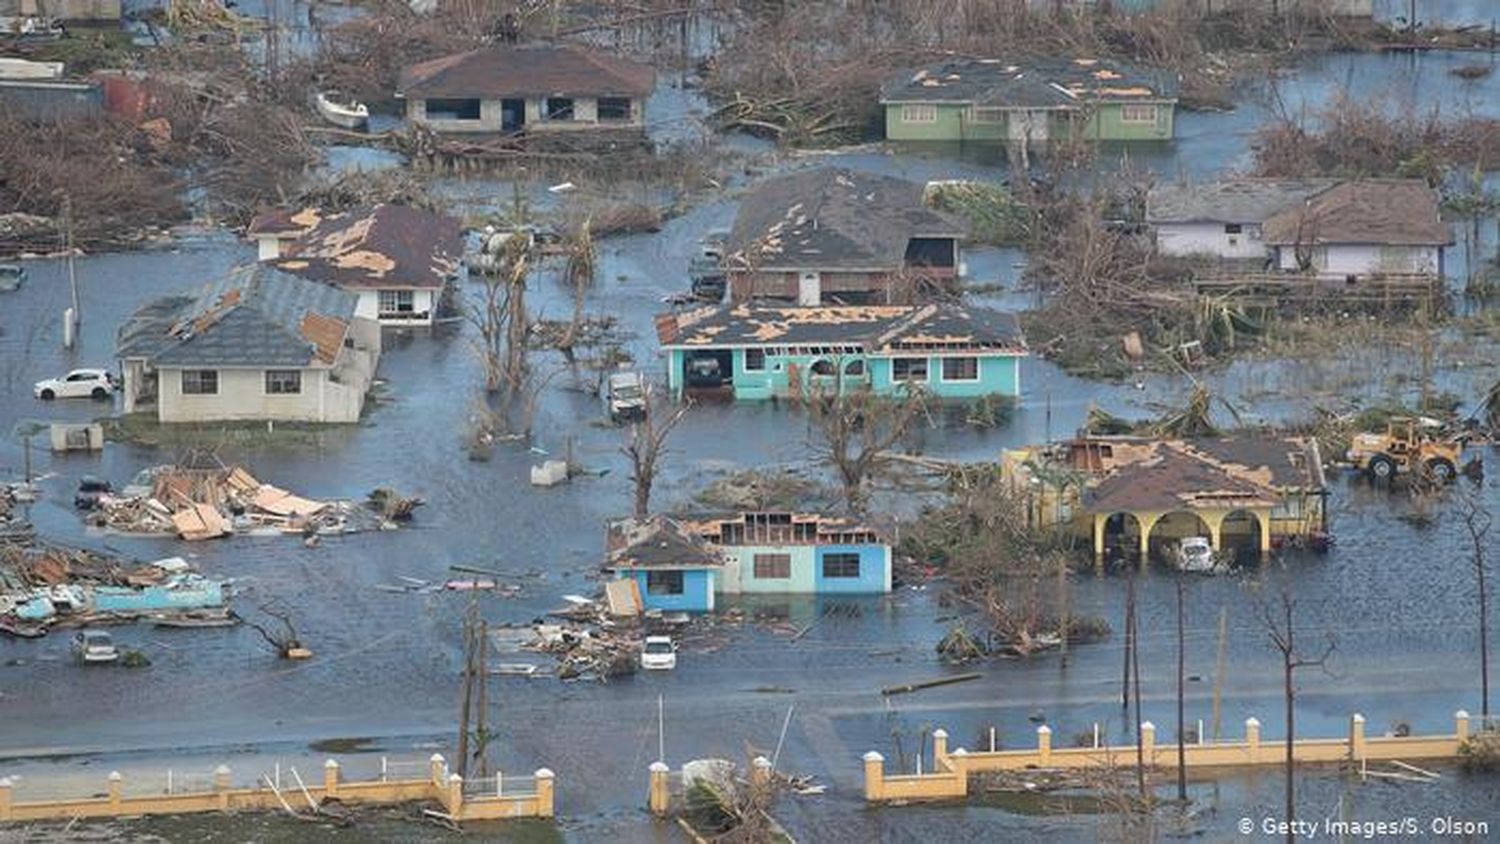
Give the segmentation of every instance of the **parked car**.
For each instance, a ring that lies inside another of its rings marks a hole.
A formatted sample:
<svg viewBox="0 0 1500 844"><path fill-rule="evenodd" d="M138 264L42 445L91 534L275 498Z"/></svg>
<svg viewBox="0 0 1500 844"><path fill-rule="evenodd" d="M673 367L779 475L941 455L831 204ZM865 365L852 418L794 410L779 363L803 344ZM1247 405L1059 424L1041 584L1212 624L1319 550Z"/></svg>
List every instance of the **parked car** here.
<svg viewBox="0 0 1500 844"><path fill-rule="evenodd" d="M617 372L609 376L606 385L606 403L611 420L616 422L642 419L646 412L646 397L643 377L638 372Z"/></svg>
<svg viewBox="0 0 1500 844"><path fill-rule="evenodd" d="M85 629L76 633L72 641L72 650L76 659L84 664L94 664L111 663L117 661L120 655L109 633L103 631Z"/></svg>
<svg viewBox="0 0 1500 844"><path fill-rule="evenodd" d="M647 636L640 657L641 668L647 670L668 670L675 669L677 646L669 636Z"/></svg>
<svg viewBox="0 0 1500 844"><path fill-rule="evenodd" d="M89 368L73 370L61 378L46 379L34 384L34 396L44 400L59 398L92 397L98 399L108 398L117 388L113 375L106 370Z"/></svg>
<svg viewBox="0 0 1500 844"><path fill-rule="evenodd" d="M1177 566L1180 570L1190 572L1212 572L1217 568L1218 561L1211 545L1209 538L1201 536L1184 537L1179 543L1177 557Z"/></svg>
<svg viewBox="0 0 1500 844"><path fill-rule="evenodd" d="M74 500L75 507L84 510L92 510L98 507L102 498L113 493L111 484L106 480L90 475L85 475L80 481Z"/></svg>

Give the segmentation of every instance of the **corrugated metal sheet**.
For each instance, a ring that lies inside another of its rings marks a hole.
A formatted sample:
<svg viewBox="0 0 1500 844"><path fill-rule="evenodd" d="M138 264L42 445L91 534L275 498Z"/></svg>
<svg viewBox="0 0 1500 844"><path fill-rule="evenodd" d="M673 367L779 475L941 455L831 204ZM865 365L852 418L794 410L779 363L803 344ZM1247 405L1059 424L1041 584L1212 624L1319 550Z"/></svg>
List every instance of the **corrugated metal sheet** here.
<svg viewBox="0 0 1500 844"><path fill-rule="evenodd" d="M38 122L62 121L93 118L101 113L103 100L100 86L90 82L67 82L36 80L0 80L0 107L29 121Z"/></svg>

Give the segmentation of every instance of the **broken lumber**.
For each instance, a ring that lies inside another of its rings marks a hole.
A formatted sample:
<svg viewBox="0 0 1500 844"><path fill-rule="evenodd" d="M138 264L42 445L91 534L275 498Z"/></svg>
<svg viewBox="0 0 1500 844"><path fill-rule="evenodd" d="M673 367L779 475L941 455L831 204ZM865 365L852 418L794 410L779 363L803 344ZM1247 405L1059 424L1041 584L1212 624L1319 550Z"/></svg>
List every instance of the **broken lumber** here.
<svg viewBox="0 0 1500 844"><path fill-rule="evenodd" d="M967 673L930 680L883 688L880 693L885 696L907 693L940 686L954 684L979 679L982 675L978 673Z"/></svg>

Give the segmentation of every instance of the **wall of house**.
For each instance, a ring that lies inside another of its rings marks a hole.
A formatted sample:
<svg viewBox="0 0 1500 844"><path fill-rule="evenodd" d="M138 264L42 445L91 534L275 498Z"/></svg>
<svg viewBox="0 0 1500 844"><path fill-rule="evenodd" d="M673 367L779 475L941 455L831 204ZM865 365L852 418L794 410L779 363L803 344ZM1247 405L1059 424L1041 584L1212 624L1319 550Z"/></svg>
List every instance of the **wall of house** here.
<svg viewBox="0 0 1500 844"><path fill-rule="evenodd" d="M1370 244L1335 244L1312 248L1313 264L1321 274L1330 276L1359 275L1374 273L1424 273L1435 274L1441 271L1441 246L1385 246ZM1295 246L1276 247L1277 265L1284 270L1296 271L1298 267Z"/></svg>
<svg viewBox="0 0 1500 844"><path fill-rule="evenodd" d="M728 276L728 294L731 302L738 303L754 298L771 298L795 301L799 294L801 272L729 272ZM822 303L829 302L831 296L841 293L876 294L873 298L867 295L858 298L876 304L904 304L903 297L889 295L889 274L883 271L850 271L846 272L819 272L819 285ZM878 295L884 290L887 295Z"/></svg>
<svg viewBox="0 0 1500 844"><path fill-rule="evenodd" d="M640 99L631 99L630 120L600 122L597 117L597 98L574 97L574 120L554 121L544 119L545 98L527 98L526 103L526 130L534 132L586 130L604 128L643 128L645 120L645 102ZM426 124L436 131L458 133L497 133L503 131L502 100L482 100L479 120L441 120L427 117L426 99L414 98L407 101L406 115L409 122Z"/></svg>
<svg viewBox="0 0 1500 844"><path fill-rule="evenodd" d="M1087 120L1079 121L1072 115L1066 112L1054 112L1053 137L1068 137L1075 127L1083 138L1112 141L1165 140L1174 137L1175 109L1173 103L1158 103L1157 119L1150 123L1125 122L1122 116L1124 103L1102 103Z"/></svg>
<svg viewBox="0 0 1500 844"><path fill-rule="evenodd" d="M1004 120L993 122L980 122L973 119L973 112L967 104L942 104L936 106L936 121L921 123L902 121L902 104L885 105L886 138L890 140L925 141L1004 141L1010 139L1019 118L1011 111ZM1104 140L1159 140L1172 138L1175 130L1175 109L1172 103L1158 103L1157 120L1151 123L1127 123L1122 118L1121 103L1099 104L1096 116L1077 124L1083 137ZM1051 123L1045 130L1031 129L1032 138L1049 134L1053 137L1067 137L1075 125L1076 113L1055 109L1051 113Z"/></svg>
<svg viewBox="0 0 1500 844"><path fill-rule="evenodd" d="M724 547L726 563L719 585L720 591L731 594L737 592L771 594L812 594L815 589L814 566L815 560L814 545L789 545L785 546L742 546ZM789 579L758 579L754 577L753 561L756 554L786 553L791 558Z"/></svg>
<svg viewBox="0 0 1500 844"><path fill-rule="evenodd" d="M934 395L945 398L974 398L994 394L1016 397L1020 395L1019 357L1012 354L979 356L978 379L973 381L949 381L942 378L942 356L926 356L928 363L928 380L923 386ZM876 357L869 360L872 387L878 393L890 394L896 391L898 385L892 378L892 359L888 357ZM920 354L900 357L925 357Z"/></svg>
<svg viewBox="0 0 1500 844"><path fill-rule="evenodd" d="M621 576L636 579L645 608L672 612L708 612L713 610L717 579L714 571L707 569L690 569L683 572L683 592L677 595L663 595L651 594L648 589L648 571L623 569L618 572Z"/></svg>
<svg viewBox="0 0 1500 844"><path fill-rule="evenodd" d="M423 325L430 325L432 322L436 299L436 291L429 289L413 289L413 314L423 315L419 318L393 318L379 319L379 290L361 289L356 292L358 296L355 315L368 320L377 320L383 324L400 326Z"/></svg>
<svg viewBox="0 0 1500 844"><path fill-rule="evenodd" d="M121 0L19 0L11 6L17 11L0 11L0 14L27 17L42 17L53 18L63 21L119 21L122 15L122 7Z"/></svg>
<svg viewBox="0 0 1500 844"><path fill-rule="evenodd" d="M937 105L937 118L935 122L923 123L908 123L902 121L902 104L890 104L885 107L886 137L890 140L935 141L1000 141L1006 138L1007 122L977 122L972 119L970 107L965 104L947 104Z"/></svg>
<svg viewBox="0 0 1500 844"><path fill-rule="evenodd" d="M1167 223L1156 226L1156 244L1159 254L1175 256L1208 255L1229 259L1260 259L1268 257L1269 249L1260 238L1260 227L1256 224L1244 224L1241 233L1235 234L1226 233L1224 223Z"/></svg>
<svg viewBox="0 0 1500 844"><path fill-rule="evenodd" d="M324 397L326 370L308 368L302 369L301 393L291 395L270 395L265 392L265 369L218 369L218 393L211 395L184 395L181 390L181 368L161 368L158 373L158 420L166 423L231 420L278 420L316 422L329 421L357 421L357 413L353 419L330 419L325 416Z"/></svg>
<svg viewBox="0 0 1500 844"><path fill-rule="evenodd" d="M814 589L819 594L865 594L889 592L891 584L891 556L889 547L881 545L864 544L860 545L829 545L816 548L814 558ZM823 557L836 553L854 553L860 556L860 573L858 578L824 578L823 573Z"/></svg>
<svg viewBox="0 0 1500 844"><path fill-rule="evenodd" d="M501 101L496 100L486 100L481 102L480 118L476 120L437 119L427 117L426 98L407 99L406 116L409 122L425 124L437 132L460 133L497 133L502 131Z"/></svg>

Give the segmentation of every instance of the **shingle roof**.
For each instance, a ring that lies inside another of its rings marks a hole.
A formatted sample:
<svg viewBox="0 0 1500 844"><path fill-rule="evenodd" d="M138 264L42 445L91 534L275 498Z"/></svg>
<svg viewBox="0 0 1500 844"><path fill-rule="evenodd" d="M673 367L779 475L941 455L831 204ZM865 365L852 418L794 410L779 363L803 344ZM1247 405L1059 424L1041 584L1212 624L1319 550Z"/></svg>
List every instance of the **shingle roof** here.
<svg viewBox="0 0 1500 844"><path fill-rule="evenodd" d="M1273 215L1335 184L1333 179L1314 179L1296 180L1247 178L1225 180L1196 185L1165 185L1153 187L1148 194L1146 216L1150 224L1199 222L1260 224Z"/></svg>
<svg viewBox="0 0 1500 844"><path fill-rule="evenodd" d="M999 349L1024 354L1025 341L1014 313L949 304L911 306L773 307L744 304L724 307L705 307L657 318L658 339L664 347L712 347L846 344L863 346L867 354L889 353L902 350Z"/></svg>
<svg viewBox="0 0 1500 844"><path fill-rule="evenodd" d="M1077 58L1011 62L998 59L953 59L890 78L881 88L881 103L924 102L970 103L994 108L1074 108L1098 101L1176 101L1181 79L1174 73L1153 68L1139 67L1103 59Z"/></svg>
<svg viewBox="0 0 1500 844"><path fill-rule="evenodd" d="M398 89L402 96L421 98L446 97L471 97L490 98L559 95L646 97L654 87L655 71L649 65L572 45L495 45L410 65L401 73Z"/></svg>
<svg viewBox="0 0 1500 844"><path fill-rule="evenodd" d="M792 269L843 270L896 270L904 266L908 240L916 236L957 237L964 233L963 224L923 204L924 185L890 177L834 168L823 168L809 172L798 172L767 179L748 192L742 201L727 243L727 266L764 270Z"/></svg>
<svg viewBox="0 0 1500 844"><path fill-rule="evenodd" d="M130 318L117 334L117 356L145 358L154 366L183 367L205 366L288 367L330 366L336 358L356 309L356 296L330 286L297 278L262 264L238 268L192 294L167 297L148 303Z"/></svg>
<svg viewBox="0 0 1500 844"><path fill-rule="evenodd" d="M1307 199L1305 203L1282 210L1266 220L1262 228L1264 242L1274 245L1319 244L1445 245L1452 241L1448 227L1441 219L1438 195L1424 181L1415 179L1381 179L1341 182Z"/></svg>
<svg viewBox="0 0 1500 844"><path fill-rule="evenodd" d="M613 521L607 526L606 551L610 567L617 569L686 569L720 567L724 564L724 553L674 519L658 515L642 520L630 518Z"/></svg>
<svg viewBox="0 0 1500 844"><path fill-rule="evenodd" d="M1282 491L1295 490L1317 492L1327 488L1315 439L1246 434L1226 437L1155 441L1125 440L1138 448L1114 451L1121 460L1109 463L1101 480L1090 489L1084 499L1088 512L1108 512L1255 505L1272 506Z"/></svg>
<svg viewBox="0 0 1500 844"><path fill-rule="evenodd" d="M464 249L460 222L450 217L400 205L382 204L324 217L313 211L302 211L289 220L309 224L311 229L287 247L283 256L273 263L278 269L303 277L353 289L400 288L441 289L456 271Z"/></svg>

